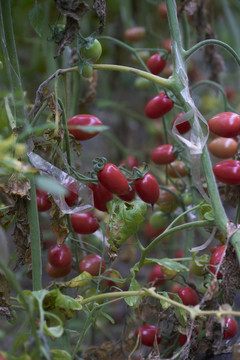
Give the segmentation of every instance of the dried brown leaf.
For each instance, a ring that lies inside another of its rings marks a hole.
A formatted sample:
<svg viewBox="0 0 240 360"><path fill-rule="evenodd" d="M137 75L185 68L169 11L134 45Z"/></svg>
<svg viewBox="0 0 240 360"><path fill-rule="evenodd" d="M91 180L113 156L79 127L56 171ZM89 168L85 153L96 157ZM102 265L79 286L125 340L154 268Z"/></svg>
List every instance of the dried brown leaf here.
<svg viewBox="0 0 240 360"><path fill-rule="evenodd" d="M0 273L0 317L4 316L5 317L9 320L13 319L12 310L11 311L10 292L10 287L9 283L7 279L4 275Z"/></svg>
<svg viewBox="0 0 240 360"><path fill-rule="evenodd" d="M8 193L12 195L17 195L21 197L27 197L29 200L30 181L24 175L16 173L13 173L11 177L9 179L7 187Z"/></svg>
<svg viewBox="0 0 240 360"><path fill-rule="evenodd" d="M60 245L63 243L67 236L69 232L69 230L66 223L64 214L63 214L57 206L56 204L53 204L50 211L51 219L51 224L52 230L56 237L57 244Z"/></svg>
<svg viewBox="0 0 240 360"><path fill-rule="evenodd" d="M74 136L70 134L69 138L70 142L71 150L75 151L78 156L80 156L82 152L82 146L81 142L78 141Z"/></svg>
<svg viewBox="0 0 240 360"><path fill-rule="evenodd" d="M96 12L98 18L100 22L99 28L98 30L101 34L104 29L106 13L106 4L105 0L94 0L94 3L93 8Z"/></svg>
<svg viewBox="0 0 240 360"><path fill-rule="evenodd" d="M96 90L98 79L98 74L97 70L94 70L93 73L92 77L88 78L89 86L86 96L82 101L83 104L92 102L94 99L96 94Z"/></svg>

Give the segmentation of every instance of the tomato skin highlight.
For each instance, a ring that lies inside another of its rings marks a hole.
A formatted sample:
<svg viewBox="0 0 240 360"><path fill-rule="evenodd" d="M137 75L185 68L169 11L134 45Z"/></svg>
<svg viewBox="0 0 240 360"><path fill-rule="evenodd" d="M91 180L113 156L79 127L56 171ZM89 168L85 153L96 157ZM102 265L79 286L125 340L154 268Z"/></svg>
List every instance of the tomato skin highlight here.
<svg viewBox="0 0 240 360"><path fill-rule="evenodd" d="M140 331L141 334L140 337L141 344L151 347L154 345L155 337L157 341L157 343L160 343L162 337L161 336L159 333L159 330L153 325L143 325L136 330L135 335L137 338Z"/></svg>
<svg viewBox="0 0 240 360"><path fill-rule="evenodd" d="M88 186L93 192L94 207L99 210L102 211L107 211L107 203L113 199L113 195L112 192L108 191L103 185L99 184L97 184L89 183Z"/></svg>
<svg viewBox="0 0 240 360"><path fill-rule="evenodd" d="M146 65L152 74L157 75L163 70L166 64L166 60L163 59L159 53L152 55L148 60Z"/></svg>
<svg viewBox="0 0 240 360"><path fill-rule="evenodd" d="M231 317L227 317L225 320L225 328L226 328L223 333L223 339L228 339L232 338L237 334L238 330L238 325L236 321Z"/></svg>
<svg viewBox="0 0 240 360"><path fill-rule="evenodd" d="M153 162L159 165L161 165L168 164L172 162L176 159L176 157L173 153L173 146L168 144L164 144L166 145L162 145L154 149L151 155L151 158Z"/></svg>
<svg viewBox="0 0 240 360"><path fill-rule="evenodd" d="M216 273L216 268L221 259L224 252L227 246L223 245L219 247L213 252L213 253L210 260L209 265L209 269L211 273L215 275ZM222 278L222 273L218 271L217 278Z"/></svg>
<svg viewBox="0 0 240 360"><path fill-rule="evenodd" d="M152 204L156 203L159 197L159 186L157 181L155 177L149 173L146 173L143 178L135 180L135 188L138 195L144 202Z"/></svg>
<svg viewBox="0 0 240 360"><path fill-rule="evenodd" d="M176 127L178 131L181 135L187 133L191 128L191 126L188 120L185 121L176 125ZM179 113L174 119L172 123L171 129L172 127L173 129L174 124L176 121L180 116L184 116L184 115L183 111L182 113Z"/></svg>
<svg viewBox="0 0 240 360"><path fill-rule="evenodd" d="M224 160L214 165L213 170L214 174L217 179L218 180L224 183L231 185L239 185L240 183L240 161L238 160Z"/></svg>
<svg viewBox="0 0 240 360"><path fill-rule="evenodd" d="M63 244L60 246L59 246L56 244L55 243L48 251L48 262L54 267L58 268L62 268L66 267L71 263L72 259L72 252L70 248L65 244Z"/></svg>
<svg viewBox="0 0 240 360"><path fill-rule="evenodd" d="M240 115L230 112L224 112L218 114L214 116L208 121L208 125L211 132L219 136L229 138L237 136L240 134Z"/></svg>
<svg viewBox="0 0 240 360"><path fill-rule="evenodd" d="M173 101L169 98L168 99L167 95L163 92L157 95L148 102L145 108L145 113L147 117L152 119L156 119L161 117L167 113L172 109L174 105Z"/></svg>
<svg viewBox="0 0 240 360"><path fill-rule="evenodd" d="M76 140L83 141L89 140L99 134L99 131L98 131L91 133L85 131L81 129L75 129L72 127L79 126L99 126L103 125L100 119L92 115L86 114L81 114L73 116L71 119L68 120L67 125L69 133L73 135L74 136Z"/></svg>
<svg viewBox="0 0 240 360"><path fill-rule="evenodd" d="M109 191L117 195L123 195L127 193L129 188L128 182L126 178L122 172L118 169L118 167L113 164L109 163L106 163L103 168L103 169L98 172L97 175L99 182Z"/></svg>
<svg viewBox="0 0 240 360"><path fill-rule="evenodd" d="M222 159L225 159L233 157L237 152L238 148L238 143L235 139L231 138L219 137L210 142L208 146L209 151L215 156Z"/></svg>
<svg viewBox="0 0 240 360"><path fill-rule="evenodd" d="M38 189L36 189L36 193L37 207L39 212L43 212L49 210L52 206L52 204L48 197L49 197L49 193L45 192L45 191Z"/></svg>
<svg viewBox="0 0 240 360"><path fill-rule="evenodd" d="M75 232L81 234L90 234L95 232L99 227L99 223L97 219L92 212L86 212L85 213L73 214L71 216L71 224Z"/></svg>
<svg viewBox="0 0 240 360"><path fill-rule="evenodd" d="M84 271L86 271L92 275L93 276L98 276L99 274L100 266L102 261L101 272L102 274L106 269L106 265L105 260L101 258L102 257L97 254L89 254L91 255L87 255L79 264L79 267L80 273Z"/></svg>
<svg viewBox="0 0 240 360"><path fill-rule="evenodd" d="M136 27L127 28L129 29L125 30L124 35L126 39L133 42L137 42L143 39L146 35L146 29L144 27L138 26L134 26Z"/></svg>
<svg viewBox="0 0 240 360"><path fill-rule="evenodd" d="M71 272L72 266L72 264L71 263L65 267L55 267L53 266L48 262L46 266L46 271L47 275L53 278L58 278L63 277L67 275Z"/></svg>
<svg viewBox="0 0 240 360"><path fill-rule="evenodd" d="M152 268L152 269L148 277L148 281L149 283L153 283L153 286L157 286L161 285L165 282L164 275L164 274L161 269L162 267L161 265L157 264Z"/></svg>
<svg viewBox="0 0 240 360"><path fill-rule="evenodd" d="M182 301L184 305L190 305L194 306L198 304L199 300L198 295L195 290L190 287L186 287L188 286L184 287L181 287L177 292Z"/></svg>

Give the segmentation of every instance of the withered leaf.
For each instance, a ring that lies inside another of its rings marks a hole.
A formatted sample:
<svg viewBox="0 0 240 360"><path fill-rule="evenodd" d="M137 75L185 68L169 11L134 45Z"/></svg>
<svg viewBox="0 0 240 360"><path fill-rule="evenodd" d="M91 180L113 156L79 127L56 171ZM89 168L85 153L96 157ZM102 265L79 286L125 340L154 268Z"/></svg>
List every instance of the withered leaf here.
<svg viewBox="0 0 240 360"><path fill-rule="evenodd" d="M94 0L94 3L93 8L96 12L98 18L100 22L100 24L98 30L100 34L101 34L104 29L106 13L106 4L105 0Z"/></svg>
<svg viewBox="0 0 240 360"><path fill-rule="evenodd" d="M74 136L70 134L69 138L70 142L71 150L75 151L78 156L80 156L82 152L82 146L81 142L78 141Z"/></svg>
<svg viewBox="0 0 240 360"><path fill-rule="evenodd" d="M69 232L69 230L66 223L64 214L61 211L57 206L56 204L53 204L51 210L50 209L51 220L51 224L52 230L56 237L57 244L60 245L63 243L67 236Z"/></svg>
<svg viewBox="0 0 240 360"><path fill-rule="evenodd" d="M94 99L96 94L96 90L98 79L98 73L96 69L95 71L94 69L93 74L88 80L89 84L89 87L87 93L85 97L82 101L83 104L92 102Z"/></svg>
<svg viewBox="0 0 240 360"><path fill-rule="evenodd" d="M27 197L29 200L30 181L25 176L20 173L13 173L11 177L9 179L7 187L9 194L13 195L17 195L21 197Z"/></svg>
<svg viewBox="0 0 240 360"><path fill-rule="evenodd" d="M10 286L7 279L4 275L0 273L0 317L4 316L5 317L9 320L13 319L12 310L11 311L10 292Z"/></svg>

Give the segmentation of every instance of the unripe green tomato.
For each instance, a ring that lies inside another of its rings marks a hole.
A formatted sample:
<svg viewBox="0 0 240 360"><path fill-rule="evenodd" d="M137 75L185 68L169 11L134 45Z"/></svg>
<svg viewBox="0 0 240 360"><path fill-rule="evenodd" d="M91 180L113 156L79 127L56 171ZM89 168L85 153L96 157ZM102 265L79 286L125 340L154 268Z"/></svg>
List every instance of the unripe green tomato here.
<svg viewBox="0 0 240 360"><path fill-rule="evenodd" d="M190 268L191 273L192 273L197 276L202 276L207 273L207 269L206 265L208 265L210 260L210 256L207 254L205 254L199 257L195 257L194 260L191 261Z"/></svg>
<svg viewBox="0 0 240 360"><path fill-rule="evenodd" d="M140 78L142 77L137 77L135 80L134 85L136 89L143 90L148 90L151 86L151 81L147 80L149 79Z"/></svg>
<svg viewBox="0 0 240 360"><path fill-rule="evenodd" d="M81 75L86 78L90 78L91 77L93 73L93 69L91 65L84 65L82 68Z"/></svg>
<svg viewBox="0 0 240 360"><path fill-rule="evenodd" d="M182 199L185 206L188 206L192 204L192 194L190 193L185 193L182 195Z"/></svg>
<svg viewBox="0 0 240 360"><path fill-rule="evenodd" d="M88 288L82 293L82 297L83 295L84 299L89 298L93 296L99 295L102 293L98 292L97 292L96 288L94 288L90 287L92 288ZM91 310L93 307L94 302L90 302L87 304L89 309ZM102 304L104 300L102 299L103 300L98 300L97 304Z"/></svg>
<svg viewBox="0 0 240 360"><path fill-rule="evenodd" d="M169 224L170 220L166 213L165 213L162 211L157 211L153 213L149 221L151 226L156 229L165 227Z"/></svg>
<svg viewBox="0 0 240 360"><path fill-rule="evenodd" d="M92 40L94 41L88 43L84 46L82 47L80 51L82 56L88 59L93 61L97 61L100 57L102 53L102 47L100 42L96 39Z"/></svg>

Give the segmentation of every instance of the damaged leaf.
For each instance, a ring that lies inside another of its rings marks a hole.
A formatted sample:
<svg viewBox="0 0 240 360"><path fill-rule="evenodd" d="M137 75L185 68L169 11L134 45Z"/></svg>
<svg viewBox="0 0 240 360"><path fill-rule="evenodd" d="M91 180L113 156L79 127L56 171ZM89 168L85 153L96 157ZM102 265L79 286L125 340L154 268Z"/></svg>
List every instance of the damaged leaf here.
<svg viewBox="0 0 240 360"><path fill-rule="evenodd" d="M106 11L106 4L105 0L94 0L94 3L93 8L95 11L100 23L99 28L98 30L100 34L103 32L105 23Z"/></svg>
<svg viewBox="0 0 240 360"><path fill-rule="evenodd" d="M52 230L56 237L56 241L59 246L62 245L67 236L69 232L69 230L67 226L64 214L62 213L55 203L54 202L50 211L51 219L51 224Z"/></svg>

